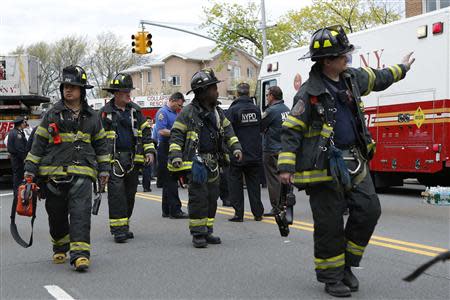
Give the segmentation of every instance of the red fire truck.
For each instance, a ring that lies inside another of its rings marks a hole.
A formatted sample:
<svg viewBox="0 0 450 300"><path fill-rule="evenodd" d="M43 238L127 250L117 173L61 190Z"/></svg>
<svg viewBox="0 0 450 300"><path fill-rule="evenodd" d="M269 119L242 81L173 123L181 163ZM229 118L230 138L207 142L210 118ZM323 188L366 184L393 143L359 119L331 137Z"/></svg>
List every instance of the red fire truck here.
<svg viewBox="0 0 450 300"><path fill-rule="evenodd" d="M413 50L416 61L405 79L392 85L389 89L381 92L374 92L363 98L365 105L366 122L377 144L376 154L370 165L371 170L376 187L382 187L402 185L405 178L415 178L425 185L450 186L450 28L450 8L440 10L395 22L375 28L349 35L349 41L358 48L352 55L351 67L361 67L368 66L377 69L400 63L403 56ZM264 94L271 85L281 86L287 106L292 106L293 97L303 82L307 80L309 71L312 64L310 60L297 60L308 51L308 47L301 47L265 57L262 63L257 90L257 98L262 109L266 107Z"/></svg>
<svg viewBox="0 0 450 300"><path fill-rule="evenodd" d="M13 122L16 117L21 116L28 116L30 128L39 124L39 119L45 105L49 105L50 99L40 95L40 71L38 58L25 55L9 55L7 56L0 56L0 175L11 173L11 168L9 156L4 142L7 135L14 126Z"/></svg>

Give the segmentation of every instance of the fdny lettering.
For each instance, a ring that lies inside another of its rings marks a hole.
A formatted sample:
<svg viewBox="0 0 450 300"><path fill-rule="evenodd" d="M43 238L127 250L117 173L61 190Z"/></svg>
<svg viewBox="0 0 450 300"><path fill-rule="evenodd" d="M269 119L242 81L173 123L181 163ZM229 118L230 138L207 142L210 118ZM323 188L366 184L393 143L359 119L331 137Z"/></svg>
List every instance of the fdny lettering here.
<svg viewBox="0 0 450 300"><path fill-rule="evenodd" d="M385 64L382 64L381 59L381 57L384 51L384 49L382 49L373 51L372 52L376 60L376 68L374 65L373 67L377 69L380 69L385 67ZM370 52L368 52L364 55L365 54L360 54L360 67L370 67Z"/></svg>
<svg viewBox="0 0 450 300"><path fill-rule="evenodd" d="M257 114L253 112L254 113L245 113L241 114L241 123L253 123L258 122Z"/></svg>

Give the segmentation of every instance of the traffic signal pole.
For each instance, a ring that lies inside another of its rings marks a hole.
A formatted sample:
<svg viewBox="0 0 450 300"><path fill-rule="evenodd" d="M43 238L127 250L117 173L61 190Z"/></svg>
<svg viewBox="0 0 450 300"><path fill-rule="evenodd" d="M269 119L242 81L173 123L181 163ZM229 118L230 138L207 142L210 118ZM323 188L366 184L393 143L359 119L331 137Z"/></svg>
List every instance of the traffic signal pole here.
<svg viewBox="0 0 450 300"><path fill-rule="evenodd" d="M227 43L212 38L198 33L183 29L163 24L157 23L151 21L145 20L141 20L139 24L143 26L145 24L164 28L178 31L193 35L207 39L213 41L218 44L222 45L226 45L226 46L232 49L241 51L245 53L256 60L260 63L261 59L249 53L243 49L233 46L227 45L225 44Z"/></svg>

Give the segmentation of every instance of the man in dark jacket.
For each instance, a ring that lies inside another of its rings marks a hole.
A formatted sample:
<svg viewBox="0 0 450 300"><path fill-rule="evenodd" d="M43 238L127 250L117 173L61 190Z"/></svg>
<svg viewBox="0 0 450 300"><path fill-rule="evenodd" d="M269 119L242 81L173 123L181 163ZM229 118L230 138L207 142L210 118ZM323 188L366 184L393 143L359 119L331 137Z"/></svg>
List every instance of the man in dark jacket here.
<svg viewBox="0 0 450 300"><path fill-rule="evenodd" d="M243 149L243 157L242 161L238 161L232 158L229 173L229 190L231 202L235 210L235 215L228 221L237 222L242 222L244 214L244 205L243 179L244 175L247 188L249 200L252 212L256 221L261 221L264 210L261 200L260 177L262 158L262 145L260 132L261 114L259 109L253 102L249 96L250 90L249 84L245 83L240 83L237 87L237 92L238 98L232 103L227 111L227 117L230 121Z"/></svg>
<svg viewBox="0 0 450 300"><path fill-rule="evenodd" d="M8 137L7 149L10 154L11 165L13 174L13 189L14 197L16 200L17 194L17 190L23 179L24 173L24 161L28 151L27 146L27 140L25 135L24 130L27 126L27 123L24 118L20 116L14 120L14 128L9 132Z"/></svg>
<svg viewBox="0 0 450 300"><path fill-rule="evenodd" d="M314 251L317 279L325 284L325 292L337 297L347 297L359 289L359 281L352 272L351 267L358 267L381 212L380 204L368 170L368 162L374 154L374 143L365 122L361 97L371 92L384 90L394 83L404 78L412 63L411 53L404 58L402 63L380 70L364 67L356 69L347 67L349 57L354 49L341 26L332 26L317 30L311 38L310 51L301 58L310 58L317 63L312 66L308 81L304 83L294 98L295 103L290 114L283 124L282 139L282 151L279 156L278 164L281 181L286 184L293 182L298 188L305 189L310 198L310 203L314 221ZM349 207L349 216L344 228L342 209L347 202Z"/></svg>
<svg viewBox="0 0 450 300"><path fill-rule="evenodd" d="M278 155L281 150L281 134L282 124L289 114L289 108L284 103L282 90L277 86L272 86L267 90L266 95L268 106L262 117L261 127L261 131L264 135L263 150L263 164L266 178L270 201L272 208L270 212L263 215L268 216L273 216L279 213L279 199L281 190L281 186L278 174L277 162L278 160Z"/></svg>
<svg viewBox="0 0 450 300"><path fill-rule="evenodd" d="M62 79L60 83L61 100L54 105L44 117L36 132L31 151L26 158L25 171L25 177L40 177L42 184L40 189L45 189L47 194L45 206L49 217L49 223L53 246L53 262L58 264L66 261L66 252L70 250L70 262L77 271L85 271L90 265L90 237L92 190L92 183L99 176L102 184L106 184L110 168L110 157L107 146L105 133L98 115L86 102L86 89L94 88L87 83L87 75L81 66L70 66L63 69Z"/></svg>
<svg viewBox="0 0 450 300"><path fill-rule="evenodd" d="M134 238L134 234L129 230L130 226L130 219L133 211L137 189L139 172L142 167L144 162L150 164L154 161L155 147L151 135L151 128L149 123L147 123L141 113L141 109L138 105L131 101L130 94L131 90L134 89L131 75L119 73L111 81L109 87L103 89L115 94L114 96L105 106L100 109L100 116L105 130L108 143L108 149L112 159L112 164L109 182L108 183L108 199L109 211L110 231L113 236L116 243L124 243L128 239Z"/></svg>
<svg viewBox="0 0 450 300"><path fill-rule="evenodd" d="M193 246L197 248L205 248L209 244L221 244L221 238L212 235L217 207L217 200L219 196L219 184L220 168L223 164L225 153L224 147L226 143L231 154L239 161L242 157L241 147L230 123L222 111L217 105L218 94L217 87L218 80L211 69L205 69L195 73L191 80L191 90L187 93L194 91L195 96L191 103L184 108L175 121L171 130L169 144L169 155L168 170L174 172L188 172L188 177L190 181L188 193L189 193L188 209L190 221L189 227L193 240Z"/></svg>

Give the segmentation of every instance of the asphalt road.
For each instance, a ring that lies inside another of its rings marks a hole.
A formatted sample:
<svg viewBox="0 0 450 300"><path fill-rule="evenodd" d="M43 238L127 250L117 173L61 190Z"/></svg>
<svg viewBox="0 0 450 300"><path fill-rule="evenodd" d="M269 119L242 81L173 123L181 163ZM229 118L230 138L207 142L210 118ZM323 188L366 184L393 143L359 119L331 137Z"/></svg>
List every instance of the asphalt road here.
<svg viewBox="0 0 450 300"><path fill-rule="evenodd" d="M306 196L303 192L297 192L297 204L295 208L295 223L288 238L281 238L272 217L266 218L261 222L255 222L248 212L244 223L231 223L226 220L234 213L231 208L219 206L215 228L216 232L222 239L222 245L211 245L206 249L196 249L192 247L186 220L169 220L161 217L160 190L155 188L153 193L138 193L131 226L136 238L125 244L115 244L109 233L106 194L104 195L99 215L92 218L91 242L93 247L91 267L87 273L82 274L75 272L69 264L55 265L51 262L51 247L46 214L43 203L39 203L37 219L35 223L34 246L25 250L15 243L9 232L9 218L12 195L7 183L0 186L0 243L0 299L63 299L69 297L76 299L312 299L331 299L323 290L323 285L316 281L313 262L312 218ZM436 254L450 248L450 208L431 206L422 202L419 196L424 187L416 185L407 185L406 187L391 189L379 195L382 203L383 213L371 243L368 247L360 268L354 271L360 280L360 290L351 296L357 299L450 299L450 263L436 265L411 284L401 281L403 277ZM21 217L19 229L26 235L29 231L29 220ZM263 201L267 211L269 206L267 190L263 189ZM181 189L181 198L187 201L187 192ZM250 207L246 199L247 212Z"/></svg>

